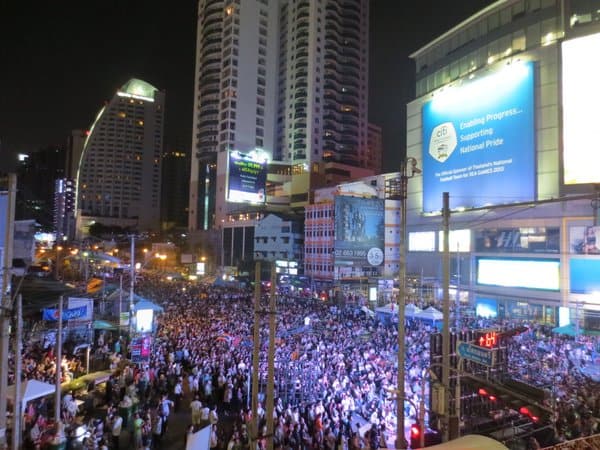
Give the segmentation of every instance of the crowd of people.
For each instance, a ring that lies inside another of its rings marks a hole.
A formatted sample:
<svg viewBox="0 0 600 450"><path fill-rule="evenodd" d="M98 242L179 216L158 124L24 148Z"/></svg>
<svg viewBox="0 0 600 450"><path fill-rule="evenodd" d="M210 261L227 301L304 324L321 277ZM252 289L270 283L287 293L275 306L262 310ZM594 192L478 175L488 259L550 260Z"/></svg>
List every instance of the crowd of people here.
<svg viewBox="0 0 600 450"><path fill-rule="evenodd" d="M514 377L527 383L547 390L549 396L545 401L546 406L551 407L554 412L553 422L557 441L561 442L595 434L600 432L600 391L598 383L585 375L582 369L585 365L594 364L593 360L597 351L598 339L587 336L580 336L576 341L571 337L552 333L550 327L539 325L531 325L530 330L513 338L509 343L509 353L512 357L511 371Z"/></svg>
<svg viewBox="0 0 600 450"><path fill-rule="evenodd" d="M121 432L127 428L131 447L138 449L160 448L173 413L189 412L189 433L210 424L210 447L231 450L265 448L267 434L264 390L267 380L268 314L261 314L258 417L253 419L251 404L251 380L253 329L253 292L247 289L165 281L153 276L146 276L136 284L136 292L160 304L165 312L158 316L152 351L148 360L136 365L118 365L120 354L126 357L127 343L109 336L97 345L112 358L115 371L106 384L105 394L106 414L102 419L89 419L88 448L122 448ZM396 440L397 327L392 323L377 320L356 304L336 305L316 299L294 297L288 294L279 296L275 348L275 376L274 442L277 449L356 449L387 447ZM547 400L556 406L553 420L556 442L598 432L597 419L600 415L600 397L597 386L576 369L589 362L597 341L587 338L576 345L572 339L554 335L546 328L530 324L529 331L510 340L509 365L515 377L528 382L551 386L553 395ZM406 323L406 349L405 416L408 422L417 420L419 403L423 395L428 396L429 384L421 381L428 376L430 334L436 331L432 323L409 319ZM52 354L50 349L41 349L42 354L25 353L24 374L26 378L52 377ZM515 324L465 317L461 318L463 328L509 327ZM252 424L259 421L257 444L251 444ZM45 413L32 414L33 425Z"/></svg>

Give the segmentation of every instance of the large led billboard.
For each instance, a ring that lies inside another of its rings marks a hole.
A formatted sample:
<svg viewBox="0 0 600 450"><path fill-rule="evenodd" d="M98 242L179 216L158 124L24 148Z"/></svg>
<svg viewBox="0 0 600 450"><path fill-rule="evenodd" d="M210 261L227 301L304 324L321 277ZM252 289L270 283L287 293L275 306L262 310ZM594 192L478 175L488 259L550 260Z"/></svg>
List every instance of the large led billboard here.
<svg viewBox="0 0 600 450"><path fill-rule="evenodd" d="M600 62L596 55L600 54L600 33L574 39L562 41L562 90L563 154L564 184L600 183L600 153L596 148L598 125L597 106L600 102L600 92L597 88Z"/></svg>
<svg viewBox="0 0 600 450"><path fill-rule="evenodd" d="M449 86L438 92L422 107L423 137L423 212L435 212L442 210L442 197L444 192L450 192L450 209L467 208L534 200L535 194L535 176L534 63L515 62L487 75L464 81L461 85Z"/></svg>
<svg viewBox="0 0 600 450"><path fill-rule="evenodd" d="M570 293L591 294L595 294L600 300L600 279L598 275L600 272L600 259L584 258L571 258L569 262Z"/></svg>
<svg viewBox="0 0 600 450"><path fill-rule="evenodd" d="M504 259L498 258L482 258L477 258L477 284L484 285L508 287L536 289L558 291L560 286L560 261L552 259L526 259L508 258Z"/></svg>
<svg viewBox="0 0 600 450"><path fill-rule="evenodd" d="M265 203L266 199L267 160L259 155L253 154L245 154L235 151L229 153L228 164L228 168L227 201L239 203Z"/></svg>
<svg viewBox="0 0 600 450"><path fill-rule="evenodd" d="M334 261L335 265L379 266L384 262L384 227L384 200L377 198L364 198L345 196L335 196L335 212Z"/></svg>

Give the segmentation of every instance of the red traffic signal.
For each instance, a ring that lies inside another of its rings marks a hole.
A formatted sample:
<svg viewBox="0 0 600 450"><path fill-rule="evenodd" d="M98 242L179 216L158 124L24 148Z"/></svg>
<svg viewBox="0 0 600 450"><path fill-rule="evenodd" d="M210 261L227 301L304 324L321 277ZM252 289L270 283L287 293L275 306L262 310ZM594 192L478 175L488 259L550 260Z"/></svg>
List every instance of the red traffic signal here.
<svg viewBox="0 0 600 450"><path fill-rule="evenodd" d="M412 439L420 438L419 437L421 433L420 426L418 423L413 423L410 428L410 432L411 438Z"/></svg>

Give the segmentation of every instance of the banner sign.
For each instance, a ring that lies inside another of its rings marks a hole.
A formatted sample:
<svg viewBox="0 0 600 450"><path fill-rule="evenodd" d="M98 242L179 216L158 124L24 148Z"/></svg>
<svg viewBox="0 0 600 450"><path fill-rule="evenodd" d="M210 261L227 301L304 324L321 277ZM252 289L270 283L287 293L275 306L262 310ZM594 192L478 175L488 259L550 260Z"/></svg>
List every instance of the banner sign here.
<svg viewBox="0 0 600 450"><path fill-rule="evenodd" d="M335 227L334 250L335 259L334 264L340 266L379 266L384 262L385 238L384 209L384 200L377 198L365 198L345 196L335 196Z"/></svg>
<svg viewBox="0 0 600 450"><path fill-rule="evenodd" d="M148 362L150 357L152 341L150 335L138 337L132 339L131 344L131 361L135 363Z"/></svg>
<svg viewBox="0 0 600 450"><path fill-rule="evenodd" d="M234 202L265 203L266 199L266 182L268 169L266 160L258 160L249 155L241 154L238 152L231 152L229 155L227 201Z"/></svg>
<svg viewBox="0 0 600 450"><path fill-rule="evenodd" d="M437 93L422 106L423 136L423 212L441 211L442 207L442 192L450 192L450 209L462 207L468 208L533 200L535 196L536 155L535 147L534 63L514 63L499 70L475 76L474 80L464 80Z"/></svg>
<svg viewBox="0 0 600 450"><path fill-rule="evenodd" d="M81 319L87 315L87 306L83 306L81 307L64 309L62 319L64 321L77 319ZM43 320L52 321L58 321L59 317L59 309L51 308L47 308L43 310Z"/></svg>

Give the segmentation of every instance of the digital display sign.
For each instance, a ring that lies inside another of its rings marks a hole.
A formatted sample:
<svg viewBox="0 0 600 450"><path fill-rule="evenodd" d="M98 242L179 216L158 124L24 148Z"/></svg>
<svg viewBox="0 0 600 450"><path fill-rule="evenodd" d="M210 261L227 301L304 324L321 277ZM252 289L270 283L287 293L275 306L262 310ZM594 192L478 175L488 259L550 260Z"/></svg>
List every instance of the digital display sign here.
<svg viewBox="0 0 600 450"><path fill-rule="evenodd" d="M384 240L385 236L384 229L384 200L377 198L365 198L345 196L335 196L335 236L334 245L335 265L361 265L378 266L382 264L384 259Z"/></svg>
<svg viewBox="0 0 600 450"><path fill-rule="evenodd" d="M596 89L600 64L600 59L589 56L600 54L600 33L587 36L573 39L562 42L562 99L563 153L564 183L568 185L586 183L600 183L600 177L600 152L594 150L598 129L597 106L600 101L600 91Z"/></svg>
<svg viewBox="0 0 600 450"><path fill-rule="evenodd" d="M560 286L560 261L547 259L539 260L510 258L505 259L487 258L477 258L477 284L485 285L558 291Z"/></svg>
<svg viewBox="0 0 600 450"><path fill-rule="evenodd" d="M408 250L412 252L413 251L424 251L431 252L435 250L435 231L421 231L419 232L408 232Z"/></svg>
<svg viewBox="0 0 600 450"><path fill-rule="evenodd" d="M516 227L514 228L498 228L477 230L475 234L475 251L479 252L498 253L559 253L560 249L560 231L559 227Z"/></svg>
<svg viewBox="0 0 600 450"><path fill-rule="evenodd" d="M470 252L471 248L471 230L467 229L460 230L449 230L449 252ZM438 249L440 252L444 250L444 231L439 231Z"/></svg>
<svg viewBox="0 0 600 450"><path fill-rule="evenodd" d="M227 201L239 203L266 203L267 160L251 155L247 155L236 152L229 153L228 176Z"/></svg>
<svg viewBox="0 0 600 450"><path fill-rule="evenodd" d="M450 192L450 209L467 208L534 200L535 194L535 175L534 64L515 62L488 75L476 77L472 80L464 80L461 85L449 86L438 92L422 107L423 139L423 212L436 212L442 210L442 197L444 192Z"/></svg>
<svg viewBox="0 0 600 450"><path fill-rule="evenodd" d="M597 275L600 274L600 259L590 258L571 258L569 262L570 293L593 294L591 293L597 294L600 298L600 277Z"/></svg>

